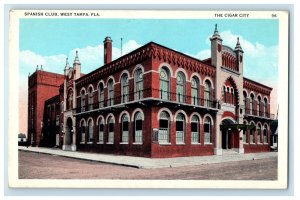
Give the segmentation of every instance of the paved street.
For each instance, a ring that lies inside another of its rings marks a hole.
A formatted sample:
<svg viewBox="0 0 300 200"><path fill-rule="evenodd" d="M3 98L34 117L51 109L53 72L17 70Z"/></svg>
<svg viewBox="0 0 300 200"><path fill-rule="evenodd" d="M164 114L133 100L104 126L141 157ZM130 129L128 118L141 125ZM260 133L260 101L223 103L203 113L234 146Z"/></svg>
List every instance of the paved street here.
<svg viewBox="0 0 300 200"><path fill-rule="evenodd" d="M19 151L19 178L23 179L165 179L208 180L277 180L277 157L273 157L261 159L217 163L213 164L206 164L194 166L191 165L185 166L163 168L141 169L130 167L102 163L93 161L81 160L77 159L31 152Z"/></svg>

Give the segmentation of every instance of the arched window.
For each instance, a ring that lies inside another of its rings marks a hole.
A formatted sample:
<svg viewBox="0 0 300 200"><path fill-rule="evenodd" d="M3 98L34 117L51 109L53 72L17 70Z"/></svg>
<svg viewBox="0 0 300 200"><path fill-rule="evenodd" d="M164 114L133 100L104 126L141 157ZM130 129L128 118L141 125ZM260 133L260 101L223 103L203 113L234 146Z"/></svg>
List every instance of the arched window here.
<svg viewBox="0 0 300 200"><path fill-rule="evenodd" d="M256 142L255 135L255 129L251 129L250 132L250 143L255 143ZM252 121L251 124L252 126L256 126L255 125Z"/></svg>
<svg viewBox="0 0 300 200"><path fill-rule="evenodd" d="M211 99L212 99L211 94L212 96L211 91L211 85L210 81L206 80L205 83L204 99L205 103L204 105L208 107L211 107L212 106Z"/></svg>
<svg viewBox="0 0 300 200"><path fill-rule="evenodd" d="M199 97L200 93L200 89L199 82L200 82L198 78L194 76L191 81L191 87L192 101L192 105L199 105L200 95Z"/></svg>
<svg viewBox="0 0 300 200"><path fill-rule="evenodd" d="M99 100L99 108L102 108L104 105L104 86L102 82L99 84L98 92L99 96L98 98Z"/></svg>
<svg viewBox="0 0 300 200"><path fill-rule="evenodd" d="M227 102L227 98L226 100L227 96L226 86L223 86L223 102L226 103Z"/></svg>
<svg viewBox="0 0 300 200"><path fill-rule="evenodd" d="M231 88L231 104L234 105L234 90L235 89Z"/></svg>
<svg viewBox="0 0 300 200"><path fill-rule="evenodd" d="M128 76L125 72L122 76L121 81L121 86L122 90L121 91L121 95L122 103L124 103L128 102L129 98L129 85Z"/></svg>
<svg viewBox="0 0 300 200"><path fill-rule="evenodd" d="M261 131L262 131L261 128L261 124L258 124L258 128L256 129L258 129L257 132L258 136L257 134L257 142L260 143L261 143L262 138Z"/></svg>
<svg viewBox="0 0 300 200"><path fill-rule="evenodd" d="M262 97L258 96L258 115L261 116L262 116L262 103L261 98Z"/></svg>
<svg viewBox="0 0 300 200"><path fill-rule="evenodd" d="M255 101L253 92L250 96L250 100L251 112L252 115L255 115Z"/></svg>
<svg viewBox="0 0 300 200"><path fill-rule="evenodd" d="M159 128L159 143L169 143L170 141L170 130L169 126L170 122L170 118L169 114L165 111L164 111L160 113Z"/></svg>
<svg viewBox="0 0 300 200"><path fill-rule="evenodd" d="M114 105L114 83L112 79L111 78L108 82L108 106Z"/></svg>
<svg viewBox="0 0 300 200"><path fill-rule="evenodd" d="M108 121L108 142L109 144L113 144L114 142L114 125L115 123L113 118L111 116Z"/></svg>
<svg viewBox="0 0 300 200"><path fill-rule="evenodd" d="M244 90L243 93L244 101L243 99L244 103L244 114L249 114L248 109L249 111L248 106L247 98L247 94Z"/></svg>
<svg viewBox="0 0 300 200"><path fill-rule="evenodd" d="M81 143L85 143L85 139L86 125L85 121L83 120L81 123L80 127L82 128L80 128L81 132Z"/></svg>
<svg viewBox="0 0 300 200"><path fill-rule="evenodd" d="M204 143L208 144L212 143L212 123L210 118L208 117L206 117L204 123Z"/></svg>
<svg viewBox="0 0 300 200"><path fill-rule="evenodd" d="M162 69L161 67L160 76L160 95L161 99L168 100L170 99L170 75L169 70L164 67Z"/></svg>
<svg viewBox="0 0 300 200"><path fill-rule="evenodd" d="M179 102L185 102L186 97L185 92L185 76L182 72L178 72L177 74L176 83L176 100Z"/></svg>
<svg viewBox="0 0 300 200"><path fill-rule="evenodd" d="M81 112L84 112L85 110L86 103L85 98L86 94L85 96L85 92L83 89L81 92Z"/></svg>
<svg viewBox="0 0 300 200"><path fill-rule="evenodd" d="M142 127L143 123L142 118L142 114L141 112L137 112L135 115L134 120L135 125L134 140L135 143L142 143L143 139L143 131Z"/></svg>
<svg viewBox="0 0 300 200"><path fill-rule="evenodd" d="M264 139L264 143L268 143L268 127L265 123L263 133Z"/></svg>
<svg viewBox="0 0 300 200"><path fill-rule="evenodd" d="M182 113L178 113L177 117L176 118L176 143L179 144L185 143L185 118L183 114Z"/></svg>
<svg viewBox="0 0 300 200"><path fill-rule="evenodd" d="M143 98L143 74L141 69L140 68L136 70L135 75L135 100Z"/></svg>
<svg viewBox="0 0 300 200"><path fill-rule="evenodd" d="M93 108L93 102L94 94L93 96L94 91L93 93L93 88L91 87L89 87L88 92L88 98L89 110L92 110Z"/></svg>
<svg viewBox="0 0 300 200"><path fill-rule="evenodd" d="M89 138L89 142L92 143L93 141L94 130L93 132L94 127L93 120L89 120L88 124Z"/></svg>
<svg viewBox="0 0 300 200"><path fill-rule="evenodd" d="M247 129L243 129L243 141L246 145L248 142L248 130ZM243 124L246 125L246 123L244 120Z"/></svg>
<svg viewBox="0 0 300 200"><path fill-rule="evenodd" d="M98 127L99 131L99 143L104 143L104 119L102 118L100 118L98 126L100 127Z"/></svg>
<svg viewBox="0 0 300 200"><path fill-rule="evenodd" d="M67 110L69 110L73 108L73 91L71 88L68 92L67 99Z"/></svg>
<svg viewBox="0 0 300 200"><path fill-rule="evenodd" d="M128 143L129 141L128 132L129 134L129 118L127 114L124 114L122 117L122 132L121 136L122 134L121 139L122 143Z"/></svg>
<svg viewBox="0 0 300 200"><path fill-rule="evenodd" d="M264 98L264 111L265 115L263 116L268 117L268 102L267 98Z"/></svg>
<svg viewBox="0 0 300 200"><path fill-rule="evenodd" d="M230 89L231 88L227 87L227 99L226 103L228 103L229 105L231 97Z"/></svg>
<svg viewBox="0 0 300 200"><path fill-rule="evenodd" d="M197 115L193 115L192 117L191 124L191 132L192 134L191 139L191 143L194 144L200 143L200 121Z"/></svg>

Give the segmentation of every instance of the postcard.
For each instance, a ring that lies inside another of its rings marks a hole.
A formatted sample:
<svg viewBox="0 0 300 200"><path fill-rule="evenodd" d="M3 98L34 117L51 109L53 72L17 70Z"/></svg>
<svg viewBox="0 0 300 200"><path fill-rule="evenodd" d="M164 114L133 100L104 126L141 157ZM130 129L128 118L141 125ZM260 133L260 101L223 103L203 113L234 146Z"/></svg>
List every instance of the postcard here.
<svg viewBox="0 0 300 200"><path fill-rule="evenodd" d="M287 11L228 11L106 10L10 10L9 51L9 186L16 188L207 188L282 189L287 187L288 139L288 40L289 28Z"/></svg>

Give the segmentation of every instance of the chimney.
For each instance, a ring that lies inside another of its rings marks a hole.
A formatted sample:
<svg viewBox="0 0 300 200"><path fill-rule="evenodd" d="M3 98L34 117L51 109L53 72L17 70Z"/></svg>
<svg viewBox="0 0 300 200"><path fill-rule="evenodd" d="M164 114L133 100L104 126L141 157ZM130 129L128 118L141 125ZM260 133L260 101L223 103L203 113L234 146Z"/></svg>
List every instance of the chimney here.
<svg viewBox="0 0 300 200"><path fill-rule="evenodd" d="M104 41L103 40L104 44L104 65L110 63L112 60L112 41L110 37L106 37Z"/></svg>

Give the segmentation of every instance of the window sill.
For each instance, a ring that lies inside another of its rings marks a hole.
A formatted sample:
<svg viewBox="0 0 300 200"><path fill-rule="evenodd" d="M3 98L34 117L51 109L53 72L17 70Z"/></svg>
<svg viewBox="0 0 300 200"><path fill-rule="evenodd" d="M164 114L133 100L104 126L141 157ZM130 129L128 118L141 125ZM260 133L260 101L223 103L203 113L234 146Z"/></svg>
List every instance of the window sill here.
<svg viewBox="0 0 300 200"><path fill-rule="evenodd" d="M176 145L185 145L185 143L176 143Z"/></svg>
<svg viewBox="0 0 300 200"><path fill-rule="evenodd" d="M121 142L118 144L128 144L128 142Z"/></svg>
<svg viewBox="0 0 300 200"><path fill-rule="evenodd" d="M201 145L201 143L190 143L193 145Z"/></svg>
<svg viewBox="0 0 300 200"><path fill-rule="evenodd" d="M140 143L136 142L137 143L131 143L134 145L142 145L144 143Z"/></svg>
<svg viewBox="0 0 300 200"><path fill-rule="evenodd" d="M204 145L213 145L213 143L204 143Z"/></svg>
<svg viewBox="0 0 300 200"><path fill-rule="evenodd" d="M263 145L263 143L257 143L257 145Z"/></svg>
<svg viewBox="0 0 300 200"><path fill-rule="evenodd" d="M104 142L97 142L97 144L104 144Z"/></svg>
<svg viewBox="0 0 300 200"><path fill-rule="evenodd" d="M108 142L105 144L113 144L115 143Z"/></svg>
<svg viewBox="0 0 300 200"><path fill-rule="evenodd" d="M159 145L171 145L171 143L159 143Z"/></svg>
<svg viewBox="0 0 300 200"><path fill-rule="evenodd" d="M93 142L87 142L87 144L93 144Z"/></svg>
<svg viewBox="0 0 300 200"><path fill-rule="evenodd" d="M85 142L80 142L80 144L85 144Z"/></svg>

